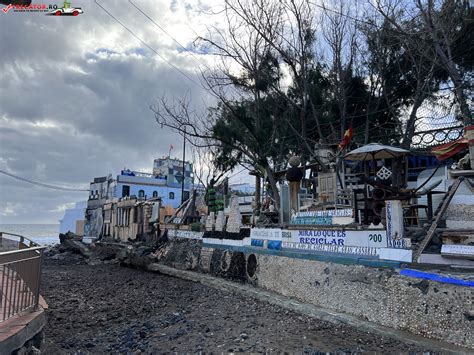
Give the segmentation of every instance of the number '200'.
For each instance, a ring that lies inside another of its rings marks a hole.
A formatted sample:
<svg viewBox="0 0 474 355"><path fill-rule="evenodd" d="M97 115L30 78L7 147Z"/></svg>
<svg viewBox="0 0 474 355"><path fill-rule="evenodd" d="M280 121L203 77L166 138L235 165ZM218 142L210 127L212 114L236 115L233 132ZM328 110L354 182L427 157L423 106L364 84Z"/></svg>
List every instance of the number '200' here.
<svg viewBox="0 0 474 355"><path fill-rule="evenodd" d="M382 235L380 234L369 234L369 240L375 242L382 242Z"/></svg>

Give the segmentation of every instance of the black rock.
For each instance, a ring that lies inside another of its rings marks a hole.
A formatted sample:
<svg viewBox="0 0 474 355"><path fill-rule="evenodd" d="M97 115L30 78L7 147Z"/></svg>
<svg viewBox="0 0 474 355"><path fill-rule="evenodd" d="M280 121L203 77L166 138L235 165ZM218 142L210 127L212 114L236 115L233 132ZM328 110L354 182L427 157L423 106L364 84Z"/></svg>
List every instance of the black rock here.
<svg viewBox="0 0 474 355"><path fill-rule="evenodd" d="M86 348L92 348L96 346L97 345L91 342L87 342L85 345Z"/></svg>
<svg viewBox="0 0 474 355"><path fill-rule="evenodd" d="M144 322L143 325L145 327L148 329L153 329L154 327L154 326L151 322L147 321L148 322Z"/></svg>

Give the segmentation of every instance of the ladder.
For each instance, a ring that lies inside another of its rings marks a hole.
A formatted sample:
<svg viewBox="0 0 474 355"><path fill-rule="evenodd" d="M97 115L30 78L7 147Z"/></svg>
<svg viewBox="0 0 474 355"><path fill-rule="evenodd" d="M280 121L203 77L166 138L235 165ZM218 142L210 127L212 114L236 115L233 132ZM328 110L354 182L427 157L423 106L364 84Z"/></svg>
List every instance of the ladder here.
<svg viewBox="0 0 474 355"><path fill-rule="evenodd" d="M413 256L413 262L418 262L418 258L419 258L423 251L429 243L434 235L436 228L437 230L438 225L447 209L447 208L458 188L464 179L464 177L458 177L454 182L448 189L441 202L435 214L435 218L427 232L426 236L424 238L421 242Z"/></svg>

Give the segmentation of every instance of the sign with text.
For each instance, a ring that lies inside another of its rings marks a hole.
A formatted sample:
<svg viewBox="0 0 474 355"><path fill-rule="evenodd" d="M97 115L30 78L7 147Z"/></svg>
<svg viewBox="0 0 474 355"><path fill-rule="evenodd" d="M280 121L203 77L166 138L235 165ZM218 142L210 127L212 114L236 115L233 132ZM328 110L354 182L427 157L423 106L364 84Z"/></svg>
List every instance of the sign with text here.
<svg viewBox="0 0 474 355"><path fill-rule="evenodd" d="M406 249L410 249L411 247L411 239L409 238L404 238L396 240L391 239L387 238L389 248Z"/></svg>
<svg viewBox="0 0 474 355"><path fill-rule="evenodd" d="M354 222L352 209L341 209L339 210L313 211L301 212L296 213L291 220L291 224L300 225L334 225L341 224L339 225L349 224Z"/></svg>
<svg viewBox="0 0 474 355"><path fill-rule="evenodd" d="M370 247L348 246L337 245L317 244L296 243L290 242L282 242L282 249L296 249L304 251L308 251L323 252L345 254L357 255L368 256L378 256L380 248Z"/></svg>
<svg viewBox="0 0 474 355"><path fill-rule="evenodd" d="M322 230L299 230L284 231L291 233L291 237L286 241L296 243L314 245L328 245L347 246L370 247L387 247L387 238L385 230L363 230L365 231L334 229Z"/></svg>
<svg viewBox="0 0 474 355"><path fill-rule="evenodd" d="M169 231L168 229L168 236L171 237L179 238L196 239L202 239L204 233L203 232L199 232L182 230L174 230L170 229Z"/></svg>
<svg viewBox="0 0 474 355"><path fill-rule="evenodd" d="M282 231L281 229L273 228L252 228L250 231L250 236L252 239L273 240L282 240Z"/></svg>

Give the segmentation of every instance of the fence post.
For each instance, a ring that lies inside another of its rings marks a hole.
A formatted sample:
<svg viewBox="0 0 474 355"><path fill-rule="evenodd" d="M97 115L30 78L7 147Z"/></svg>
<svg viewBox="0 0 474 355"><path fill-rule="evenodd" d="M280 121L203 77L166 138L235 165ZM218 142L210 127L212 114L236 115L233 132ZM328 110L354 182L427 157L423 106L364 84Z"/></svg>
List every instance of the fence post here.
<svg viewBox="0 0 474 355"><path fill-rule="evenodd" d="M35 291L35 296L34 311L37 311L39 302L40 289L41 281L41 270L42 266L43 250L45 249L39 249L40 255L38 259L37 278L37 288Z"/></svg>

